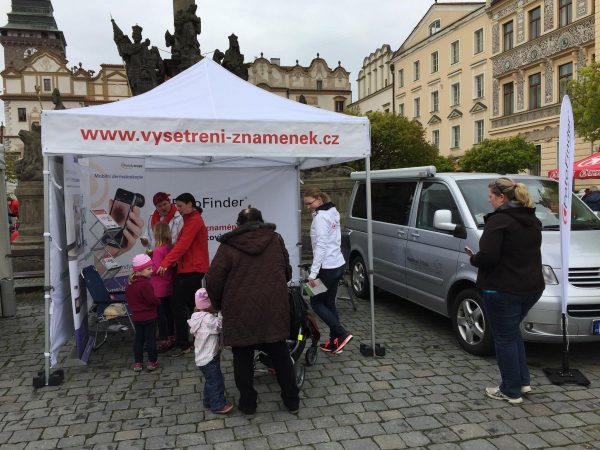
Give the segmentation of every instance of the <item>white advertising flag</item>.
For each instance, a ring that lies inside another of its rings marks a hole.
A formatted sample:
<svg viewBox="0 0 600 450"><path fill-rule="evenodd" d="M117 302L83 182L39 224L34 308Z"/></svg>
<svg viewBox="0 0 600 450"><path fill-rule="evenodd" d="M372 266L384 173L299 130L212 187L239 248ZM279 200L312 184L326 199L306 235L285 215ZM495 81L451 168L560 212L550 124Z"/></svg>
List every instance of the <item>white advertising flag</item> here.
<svg viewBox="0 0 600 450"><path fill-rule="evenodd" d="M560 226L561 250L561 276L559 281L562 288L562 314L566 313L568 295L569 253L571 224L572 202L573 165L574 161L574 129L572 108L570 100L568 96L564 96L562 102L561 109L559 133L559 156L558 160L559 172Z"/></svg>

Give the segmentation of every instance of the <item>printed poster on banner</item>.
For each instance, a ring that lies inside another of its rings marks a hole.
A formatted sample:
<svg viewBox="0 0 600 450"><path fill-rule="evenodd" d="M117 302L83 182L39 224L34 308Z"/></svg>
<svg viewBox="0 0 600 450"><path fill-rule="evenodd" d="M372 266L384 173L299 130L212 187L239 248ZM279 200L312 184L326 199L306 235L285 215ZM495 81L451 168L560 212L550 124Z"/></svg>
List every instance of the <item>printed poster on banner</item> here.
<svg viewBox="0 0 600 450"><path fill-rule="evenodd" d="M86 265L94 264L110 291L126 287L127 278L131 272L131 261L134 255L145 251L139 240L150 208L146 203L144 193L144 180L145 162L143 158L91 157L80 162L85 165L87 191L83 202L87 206L86 223L84 229L86 236Z"/></svg>
<svg viewBox="0 0 600 450"><path fill-rule="evenodd" d="M78 358L87 361L91 348L91 343L89 339L88 314L87 292L80 274L85 264L85 252L84 233L86 209L84 205L81 183L81 172L76 156L69 155L64 158L64 211L66 234L66 250L69 272L70 295L73 315L76 349Z"/></svg>

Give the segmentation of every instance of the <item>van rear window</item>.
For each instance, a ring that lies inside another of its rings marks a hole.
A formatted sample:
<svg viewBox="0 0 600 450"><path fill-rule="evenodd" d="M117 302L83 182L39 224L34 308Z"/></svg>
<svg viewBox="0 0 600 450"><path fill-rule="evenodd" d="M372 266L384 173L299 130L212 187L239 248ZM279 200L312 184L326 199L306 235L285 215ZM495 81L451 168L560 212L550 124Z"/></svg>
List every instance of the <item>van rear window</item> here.
<svg viewBox="0 0 600 450"><path fill-rule="evenodd" d="M417 184L416 182L403 181L401 182L380 182L372 183L372 217L374 221L390 223L400 225L407 225L414 196ZM352 217L366 219L367 215L366 202L366 186L362 182L357 189L352 208Z"/></svg>

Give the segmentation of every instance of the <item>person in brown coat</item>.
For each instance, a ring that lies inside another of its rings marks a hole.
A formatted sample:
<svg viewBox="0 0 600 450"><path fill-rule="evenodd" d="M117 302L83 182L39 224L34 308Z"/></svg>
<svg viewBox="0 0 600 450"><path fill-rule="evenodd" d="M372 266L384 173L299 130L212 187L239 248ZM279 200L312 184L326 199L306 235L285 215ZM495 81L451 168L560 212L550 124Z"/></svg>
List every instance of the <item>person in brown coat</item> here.
<svg viewBox="0 0 600 450"><path fill-rule="evenodd" d="M222 311L224 345L232 347L235 383L240 393L238 407L244 414L253 414L257 407L257 393L253 386L255 349L266 353L272 361L281 390L281 396L284 404L291 413L297 413L299 406L299 391L296 385L293 364L286 341L290 333L290 315L287 284L292 274L288 253L281 236L275 232L275 225L263 221L261 212L255 208L248 208L241 211L238 217L238 228L219 237L220 245L212 262L206 280L206 289L214 308Z"/></svg>

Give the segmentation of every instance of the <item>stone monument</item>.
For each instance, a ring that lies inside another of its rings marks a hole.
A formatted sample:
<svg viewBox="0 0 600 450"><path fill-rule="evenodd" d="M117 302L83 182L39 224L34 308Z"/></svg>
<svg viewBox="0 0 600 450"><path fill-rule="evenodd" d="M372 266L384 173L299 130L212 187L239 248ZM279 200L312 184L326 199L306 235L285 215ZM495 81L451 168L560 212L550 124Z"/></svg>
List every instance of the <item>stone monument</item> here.
<svg viewBox="0 0 600 450"><path fill-rule="evenodd" d="M164 81L164 73L163 62L158 52L158 48L154 47L150 48L150 40L146 39L142 41L142 32L143 28L138 25L132 26L132 34L133 42L122 31L113 19L111 19L113 30L113 39L117 47L119 54L125 63L127 75L132 94L135 96L146 92L152 89Z"/></svg>
<svg viewBox="0 0 600 450"><path fill-rule="evenodd" d="M30 131L22 130L18 134L24 145L23 157L16 162L15 167L18 181L15 193L19 201L19 237L11 244L11 252L15 257L13 261L13 271L18 272L34 272L43 270L44 266L43 250L44 246L43 229L43 161L41 143L41 128L39 124L33 123Z"/></svg>
<svg viewBox="0 0 600 450"><path fill-rule="evenodd" d="M218 62L221 60L221 65L232 73L248 82L248 69L251 64L249 63L244 63L244 55L240 53L240 48L238 38L235 34L232 34L228 37L229 41L229 47L224 54L218 49L215 49L213 59Z"/></svg>
<svg viewBox="0 0 600 450"><path fill-rule="evenodd" d="M167 65L167 70L170 76L180 73L193 65L202 59L200 51L200 46L198 42L198 36L201 32L201 19L196 15L197 7L193 2L185 9L178 9L174 16L174 33L172 34L167 30L165 34L165 38L166 46L171 48L171 60Z"/></svg>

